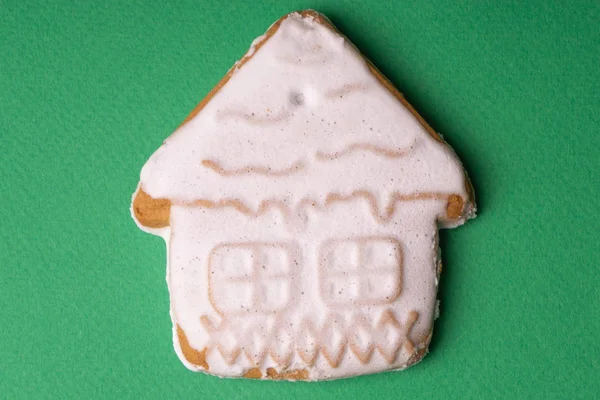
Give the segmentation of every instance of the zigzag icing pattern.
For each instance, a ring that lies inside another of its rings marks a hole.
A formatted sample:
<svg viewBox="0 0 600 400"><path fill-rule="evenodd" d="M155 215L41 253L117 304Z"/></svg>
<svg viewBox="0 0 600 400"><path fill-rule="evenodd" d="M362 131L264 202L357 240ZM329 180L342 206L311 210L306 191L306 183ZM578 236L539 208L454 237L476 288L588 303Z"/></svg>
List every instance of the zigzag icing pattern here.
<svg viewBox="0 0 600 400"><path fill-rule="evenodd" d="M260 365L268 356L280 367L287 367L295 353L309 366L313 366L319 353L333 369L339 367L346 351L351 351L362 364L368 364L376 350L388 364L394 363L400 350L404 348L411 355L414 351L414 346L409 337L412 327L419 317L415 310L409 313L406 321L402 325L396 318L391 310L387 308L374 323L364 314L354 313L350 323L345 324L341 315L333 313L328 315L320 329L308 318L303 319L298 330L291 332L281 320L265 333L267 327L250 325L243 327L223 317L220 323L216 324L207 316L200 317L202 325L210 335L210 343L206 348L210 351L217 351L228 365L234 365L242 355L253 365ZM257 345L255 332L260 332L262 344ZM272 345L281 341L287 339L287 345L278 346ZM336 343L332 343L330 337L341 337ZM392 334L394 339L390 340Z"/></svg>

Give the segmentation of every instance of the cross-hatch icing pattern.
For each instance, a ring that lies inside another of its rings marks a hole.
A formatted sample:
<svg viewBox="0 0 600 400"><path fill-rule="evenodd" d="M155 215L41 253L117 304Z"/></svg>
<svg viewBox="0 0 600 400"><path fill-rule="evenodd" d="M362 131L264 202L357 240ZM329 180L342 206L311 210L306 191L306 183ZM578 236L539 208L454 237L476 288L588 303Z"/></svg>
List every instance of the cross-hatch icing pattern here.
<svg viewBox="0 0 600 400"><path fill-rule="evenodd" d="M320 291L323 301L330 306L351 306L355 304L381 304L390 303L400 296L401 281L402 255L400 243L394 238L367 237L349 240L331 240L324 243L319 250L320 272Z"/></svg>
<svg viewBox="0 0 600 400"><path fill-rule="evenodd" d="M409 312L404 323L399 322L392 310L386 309L376 317L371 318L359 312L354 312L349 320L344 319L339 313L329 313L320 327L313 323L310 317L306 317L298 327L289 329L289 324L278 318L273 325L259 324L238 324L225 318L217 325L207 316L201 316L201 323L210 336L210 341L206 348L208 352L216 351L229 366L237 363L242 355L253 365L259 365L269 357L280 367L288 367L295 353L308 366L313 366L320 354L332 368L337 368L341 363L347 351L351 351L361 364L368 364L376 352L389 364L394 364L402 348L411 356L416 350L410 339L410 333L414 324L418 318L418 313L414 311Z"/></svg>

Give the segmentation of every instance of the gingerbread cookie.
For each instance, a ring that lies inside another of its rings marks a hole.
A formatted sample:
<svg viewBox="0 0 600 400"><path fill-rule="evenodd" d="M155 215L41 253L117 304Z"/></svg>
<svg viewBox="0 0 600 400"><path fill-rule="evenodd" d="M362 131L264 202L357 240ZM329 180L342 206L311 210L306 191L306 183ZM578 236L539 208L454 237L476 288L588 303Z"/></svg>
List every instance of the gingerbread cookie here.
<svg viewBox="0 0 600 400"><path fill-rule="evenodd" d="M187 368L224 377L300 380L330 379L405 368L419 361L427 351L436 312L436 296L439 272L438 228L456 227L475 215L474 199L468 178L453 150L429 127L396 90L325 17L311 10L284 16L253 44L245 55L144 165L132 206L133 217L143 230L164 237L168 250L167 278L169 287L175 349Z"/></svg>

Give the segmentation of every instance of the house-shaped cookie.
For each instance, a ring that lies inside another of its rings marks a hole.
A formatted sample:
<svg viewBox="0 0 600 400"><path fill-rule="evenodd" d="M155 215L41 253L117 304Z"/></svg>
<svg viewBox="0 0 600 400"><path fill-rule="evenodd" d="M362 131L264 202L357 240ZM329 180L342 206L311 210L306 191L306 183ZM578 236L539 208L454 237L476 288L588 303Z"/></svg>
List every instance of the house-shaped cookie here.
<svg viewBox="0 0 600 400"><path fill-rule="evenodd" d="M329 379L404 368L419 361L426 353L436 315L436 296L440 265L437 229L458 226L476 214L471 186L455 153L417 114L396 89L321 14L311 11L285 15L251 45L250 49L146 163L132 203L132 215L143 230L164 237L168 250L167 282L169 287L175 349L187 368L220 376L283 379Z"/></svg>

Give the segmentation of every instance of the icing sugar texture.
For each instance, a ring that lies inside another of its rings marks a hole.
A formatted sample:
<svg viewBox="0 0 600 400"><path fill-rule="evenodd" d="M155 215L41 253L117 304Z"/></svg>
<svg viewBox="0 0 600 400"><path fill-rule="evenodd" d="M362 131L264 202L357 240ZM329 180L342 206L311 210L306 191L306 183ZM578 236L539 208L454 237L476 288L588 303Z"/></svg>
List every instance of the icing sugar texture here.
<svg viewBox="0 0 600 400"><path fill-rule="evenodd" d="M171 200L170 227L159 231L169 247L168 278L176 349L188 368L225 376L279 377L285 379L327 379L407 367L421 357L429 342L435 311L438 271L437 248L437 221L444 218L449 195L470 199L462 166L449 146L431 136L415 115L384 86L350 42L314 15L293 13L284 18L274 32L255 40L243 63L236 63L229 79L193 118L178 129L152 156L142 169L140 187L153 198ZM185 334L185 346L202 353L202 360L194 363L184 352L181 337ZM464 223L465 213L454 224Z"/></svg>

